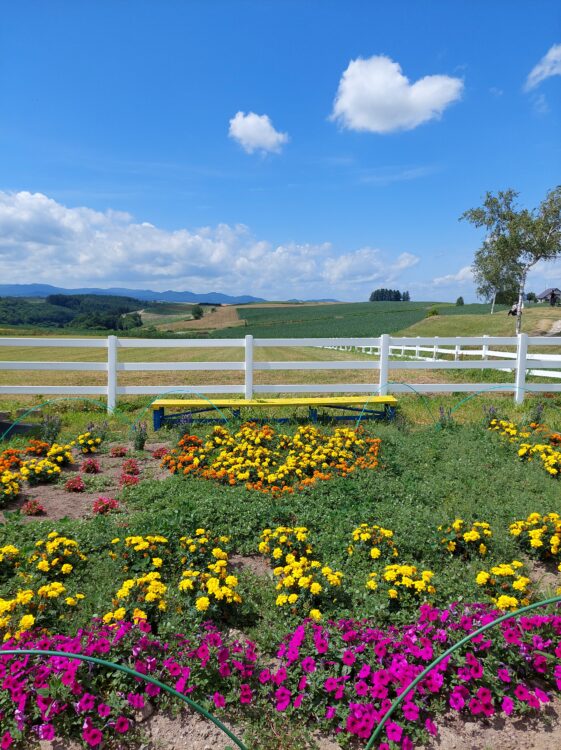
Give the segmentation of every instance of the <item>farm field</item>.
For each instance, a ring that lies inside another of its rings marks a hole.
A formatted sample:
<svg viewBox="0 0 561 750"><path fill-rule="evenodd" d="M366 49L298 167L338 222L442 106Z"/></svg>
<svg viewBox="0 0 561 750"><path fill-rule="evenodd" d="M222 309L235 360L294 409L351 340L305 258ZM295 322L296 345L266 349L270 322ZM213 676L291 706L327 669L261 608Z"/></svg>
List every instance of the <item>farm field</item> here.
<svg viewBox="0 0 561 750"><path fill-rule="evenodd" d="M484 414L482 399L445 419L438 417L439 400L430 400L437 423L432 423L406 401L396 424L363 424L365 431L291 425L255 431L236 422L220 429L200 428L179 445L180 431L148 432L145 448L134 444L128 428L144 416L141 409L124 411L109 420L92 405L84 413L73 406L53 405L48 413L63 420L51 455L65 457L55 482L20 482L20 494L4 497L4 523L0 523L0 628L22 645L55 643L81 649L96 643L105 657L138 668L184 691L227 722L249 748L339 748L352 740L363 746L381 715L380 711L407 673L396 673L392 663L418 670L491 614L553 595L561 581L555 516L548 521L542 549L532 545L530 515L559 512L559 480L547 468L561 466L557 440L561 417L556 399L517 407L499 398L492 403L503 424ZM490 632L489 638L463 649L395 714L382 737L392 747L448 747L450 714L480 728L482 744L488 736L484 716L500 719L522 748L546 725L515 722L517 716L550 715L549 742L560 739L556 680L561 621L550 608L527 620L525 630L509 624ZM45 720L40 711L28 714L23 735L17 734L10 686L0 686L3 732L14 736L13 748L32 747L33 725L86 748L99 732L108 746L166 748L157 742L183 734L179 720L168 718L164 737L157 734L170 700L131 680L84 666L72 670L72 682L64 677L69 665L49 663L53 685L41 693L68 705ZM270 458L263 490L245 486L257 478L249 462L256 449ZM212 728L189 748L225 748L230 742ZM212 461L227 453L244 458L233 473L221 474ZM312 459L324 452L327 439L334 454L316 474L304 446L310 445ZM553 461L529 460L532 446L546 443ZM274 463L294 447L297 463L283 473ZM19 437L0 445L24 456L28 443ZM33 499L44 506L43 516L23 515ZM34 701L33 670L25 678L15 671ZM148 704L154 715L142 722L137 707ZM430 736L443 726L444 746ZM32 444L37 459L49 447ZM454 726L456 740L462 741L463 724ZM180 462L190 472L169 473ZM64 588L51 598L37 592ZM34 595L16 599L23 587ZM277 445L276 429L287 435ZM82 646L74 637L83 628ZM73 689L79 700L66 699ZM61 571L65 558L72 569Z"/></svg>
<svg viewBox="0 0 561 750"><path fill-rule="evenodd" d="M478 305L459 307L442 303L418 302L367 302L363 303L338 303L330 304L282 306L241 306L237 308L239 316L245 321L244 325L227 329L223 335L234 337L251 334L257 337L274 337L377 336L383 333L391 333L410 326L424 318L431 307L436 307L442 314L451 315L464 314L464 307L476 309L480 312L491 310L489 305Z"/></svg>

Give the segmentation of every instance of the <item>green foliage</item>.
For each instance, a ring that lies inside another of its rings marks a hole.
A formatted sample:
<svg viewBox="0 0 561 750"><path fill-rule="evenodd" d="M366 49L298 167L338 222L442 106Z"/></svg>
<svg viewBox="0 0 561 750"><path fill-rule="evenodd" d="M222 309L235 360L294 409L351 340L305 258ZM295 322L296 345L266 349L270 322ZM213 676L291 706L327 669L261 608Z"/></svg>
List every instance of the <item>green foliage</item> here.
<svg viewBox="0 0 561 750"><path fill-rule="evenodd" d="M404 295L398 290L394 290L381 288L373 291L370 296L369 300L370 302L381 301L388 301L395 302L404 301ZM406 294L409 295L408 291Z"/></svg>
<svg viewBox="0 0 561 750"><path fill-rule="evenodd" d="M427 310L426 317L432 317L437 316L439 315L439 311L437 307L432 307Z"/></svg>
<svg viewBox="0 0 561 750"><path fill-rule="evenodd" d="M191 313L194 319L198 320L202 318L204 313L202 306L197 304L198 305L193 306Z"/></svg>
<svg viewBox="0 0 561 750"><path fill-rule="evenodd" d="M464 300L462 296L459 296L456 301L456 306L464 306Z"/></svg>
<svg viewBox="0 0 561 750"><path fill-rule="evenodd" d="M110 295L74 295L54 294L42 299L29 300L18 298L0 298L0 324L13 325L27 325L69 327L84 329L126 330L143 325L141 318L136 311L144 304L140 301L129 297Z"/></svg>
<svg viewBox="0 0 561 750"><path fill-rule="evenodd" d="M41 421L40 432L41 439L49 443L54 443L56 440L61 430L62 424L62 418L57 414L46 414Z"/></svg>

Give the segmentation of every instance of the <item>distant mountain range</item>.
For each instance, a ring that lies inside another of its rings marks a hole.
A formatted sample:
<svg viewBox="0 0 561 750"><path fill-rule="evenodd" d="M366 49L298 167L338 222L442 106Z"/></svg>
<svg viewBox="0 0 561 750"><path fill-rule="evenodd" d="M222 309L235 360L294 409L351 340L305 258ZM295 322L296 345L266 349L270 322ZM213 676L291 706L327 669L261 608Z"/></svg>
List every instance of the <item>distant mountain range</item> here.
<svg viewBox="0 0 561 750"><path fill-rule="evenodd" d="M147 301L222 304L242 304L265 301L264 299L248 295L233 296L215 292L204 294L198 294L188 291L176 291L170 290L162 292L124 288L78 288L68 289L45 284L9 284L0 286L0 296L23 297L45 297L52 294L89 294L125 296Z"/></svg>

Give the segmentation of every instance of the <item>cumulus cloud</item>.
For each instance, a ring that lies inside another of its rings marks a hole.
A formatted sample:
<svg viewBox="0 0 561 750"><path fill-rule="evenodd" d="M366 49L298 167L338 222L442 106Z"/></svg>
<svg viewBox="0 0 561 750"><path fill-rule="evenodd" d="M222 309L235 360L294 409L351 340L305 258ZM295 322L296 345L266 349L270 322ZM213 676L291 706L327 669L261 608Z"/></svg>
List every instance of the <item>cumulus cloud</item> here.
<svg viewBox="0 0 561 750"><path fill-rule="evenodd" d="M368 289L361 287L373 280L389 283L420 260L412 253L403 253L396 258L386 257L380 250L369 248L340 253L329 243L310 244L294 243L275 244L255 237L246 226L221 224L192 230L186 229L166 230L146 222L138 223L129 214L112 211L100 212L84 207L69 208L42 194L29 192L9 193L0 191L0 266L9 272L3 280L21 283L41 282L65 286L125 286L139 288L189 290L198 292L219 291L232 294L250 293L267 298L363 297Z"/></svg>
<svg viewBox="0 0 561 750"><path fill-rule="evenodd" d="M552 76L561 75L561 44L555 44L548 51L529 73L524 86L524 91L530 91L536 88L544 80Z"/></svg>
<svg viewBox="0 0 561 750"><path fill-rule="evenodd" d="M280 152L284 144L288 142L289 138L288 134L277 131L273 126L268 115L258 115L252 112L246 114L240 110L229 122L229 137L237 141L248 154L257 151L275 153Z"/></svg>
<svg viewBox="0 0 561 750"><path fill-rule="evenodd" d="M379 55L365 59L359 58L351 61L341 77L333 108L331 118L344 127L353 130L380 133L412 129L425 122L440 117L445 108L461 97L463 86L462 80L445 75L434 75L426 76L413 83L403 74L400 64L385 56Z"/></svg>
<svg viewBox="0 0 561 750"><path fill-rule="evenodd" d="M473 282L473 272L471 266L465 266L456 273L434 278L432 281L432 285L437 287L441 286L445 286L453 284L464 284Z"/></svg>
<svg viewBox="0 0 561 750"><path fill-rule="evenodd" d="M415 255L408 253L402 253L394 261L388 261L379 249L366 247L358 250L344 254L338 257L328 258L325 263L323 275L327 282L334 285L342 282L347 283L370 282L383 280L387 283L394 281L401 272L417 264L420 259Z"/></svg>

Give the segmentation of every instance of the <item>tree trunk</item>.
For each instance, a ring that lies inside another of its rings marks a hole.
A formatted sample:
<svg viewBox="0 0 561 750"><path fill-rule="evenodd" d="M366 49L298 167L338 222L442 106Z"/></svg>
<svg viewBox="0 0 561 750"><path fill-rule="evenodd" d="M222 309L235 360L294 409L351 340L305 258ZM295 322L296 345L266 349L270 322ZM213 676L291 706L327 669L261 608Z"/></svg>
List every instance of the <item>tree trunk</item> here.
<svg viewBox="0 0 561 750"><path fill-rule="evenodd" d="M491 310L491 316L494 312L494 309L496 300L497 292L495 291L493 298Z"/></svg>
<svg viewBox="0 0 561 750"><path fill-rule="evenodd" d="M516 323L516 333L517 335L521 333L522 317L522 307L524 295L525 284L527 272L528 268L525 268L521 276L519 290L517 310Z"/></svg>

